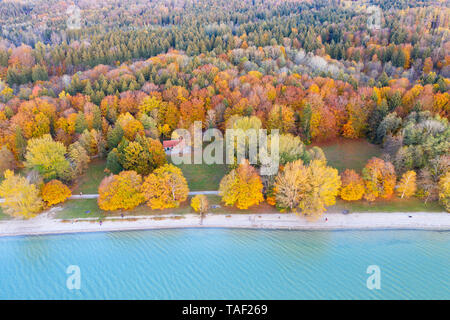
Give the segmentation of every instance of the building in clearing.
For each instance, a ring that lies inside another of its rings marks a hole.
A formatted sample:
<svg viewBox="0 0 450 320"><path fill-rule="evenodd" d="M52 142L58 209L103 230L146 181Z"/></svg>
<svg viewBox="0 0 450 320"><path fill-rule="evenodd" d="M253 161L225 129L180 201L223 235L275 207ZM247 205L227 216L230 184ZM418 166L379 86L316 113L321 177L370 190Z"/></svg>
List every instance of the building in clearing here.
<svg viewBox="0 0 450 320"><path fill-rule="evenodd" d="M166 154L170 155L172 151L175 147L177 147L175 151L178 151L176 152L184 154L186 153L190 153L190 147L185 145L185 144L182 138L180 137L179 139L173 140L167 140L163 141L163 146L166 153Z"/></svg>
<svg viewBox="0 0 450 320"><path fill-rule="evenodd" d="M169 140L163 141L163 145L165 152L170 151L182 141L180 140L176 139L178 140Z"/></svg>

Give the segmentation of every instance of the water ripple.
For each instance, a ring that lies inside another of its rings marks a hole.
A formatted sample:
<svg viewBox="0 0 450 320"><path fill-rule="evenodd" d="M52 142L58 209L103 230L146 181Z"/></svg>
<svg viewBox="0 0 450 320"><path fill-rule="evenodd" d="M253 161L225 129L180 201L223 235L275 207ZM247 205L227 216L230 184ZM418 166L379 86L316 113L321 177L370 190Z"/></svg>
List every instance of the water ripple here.
<svg viewBox="0 0 450 320"><path fill-rule="evenodd" d="M0 239L0 299L245 299L450 299L448 269L450 262L450 233L425 231L341 231L331 232L313 231L241 230L217 229L187 229L183 230L162 230L6 238ZM78 265L81 270L82 287L79 291L66 289L66 270L69 265ZM381 290L369 290L366 286L367 275L366 270L369 265L378 265L381 269Z"/></svg>

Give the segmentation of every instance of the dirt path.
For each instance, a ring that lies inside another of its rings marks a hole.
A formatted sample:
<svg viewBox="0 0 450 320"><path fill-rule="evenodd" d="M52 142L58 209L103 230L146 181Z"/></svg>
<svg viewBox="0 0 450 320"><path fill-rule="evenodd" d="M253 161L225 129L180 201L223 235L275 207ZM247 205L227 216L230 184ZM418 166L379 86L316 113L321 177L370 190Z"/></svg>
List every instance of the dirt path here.
<svg viewBox="0 0 450 320"><path fill-rule="evenodd" d="M16 220L0 221L0 236L10 236L67 233L112 231L138 230L172 228L202 228L206 227L233 228L276 229L301 230L333 230L356 229L364 230L387 229L408 229L441 230L450 231L450 214L444 212L438 213L421 212L413 213L354 213L345 215L338 213L328 213L314 221L291 214L233 214L229 215L217 214L209 214L204 217L202 223L199 215L183 215L145 216L107 217L100 224L97 218L91 218L68 220L53 219L54 213L61 208L54 208L35 218L27 220Z"/></svg>

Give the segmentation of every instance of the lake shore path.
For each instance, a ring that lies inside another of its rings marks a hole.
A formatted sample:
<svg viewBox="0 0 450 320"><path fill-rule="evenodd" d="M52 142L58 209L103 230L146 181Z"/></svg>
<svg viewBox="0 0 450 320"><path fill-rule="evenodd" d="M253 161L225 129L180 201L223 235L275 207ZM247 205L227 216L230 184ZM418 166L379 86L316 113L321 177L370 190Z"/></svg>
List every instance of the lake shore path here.
<svg viewBox="0 0 450 320"><path fill-rule="evenodd" d="M16 219L0 221L0 237L70 233L120 231L163 229L202 228L233 228L258 229L307 230L371 230L394 229L408 229L450 231L450 214L445 212L427 212L359 213L344 214L340 213L326 213L314 221L304 217L289 213L233 214L205 214L202 220L200 215L194 214L174 215L176 214L144 216L106 217L101 219L96 218L58 219L52 218L62 207L55 207L34 218L26 220Z"/></svg>

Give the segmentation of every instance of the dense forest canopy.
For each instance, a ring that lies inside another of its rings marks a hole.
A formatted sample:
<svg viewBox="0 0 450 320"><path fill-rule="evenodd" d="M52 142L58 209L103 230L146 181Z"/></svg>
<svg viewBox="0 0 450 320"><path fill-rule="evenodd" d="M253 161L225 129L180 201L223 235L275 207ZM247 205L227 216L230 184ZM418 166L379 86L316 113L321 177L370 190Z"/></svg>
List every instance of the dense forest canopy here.
<svg viewBox="0 0 450 320"><path fill-rule="evenodd" d="M181 50L190 56L202 54L216 57L238 48L254 47L281 46L311 53L329 60L339 60L345 70L358 80L379 79L386 73L388 77L403 76L415 81L422 76L422 69L430 64L438 76L448 77L449 69L447 65L449 11L438 7L445 2L425 1L247 1L221 1L217 0L183 1L79 1L75 4L80 8L80 28L72 31L67 25L67 8L73 3L53 0L47 1L0 2L1 29L0 58L1 72L5 77L10 70L10 84L20 84L33 81L31 68L36 65L45 70L49 76L74 73L101 64L114 64L148 58L172 49ZM382 9L382 18L380 28L375 30L368 25L367 20L371 13L366 9L375 5ZM28 48L21 45L31 46L31 55L35 58L26 65L16 66L12 58Z"/></svg>

